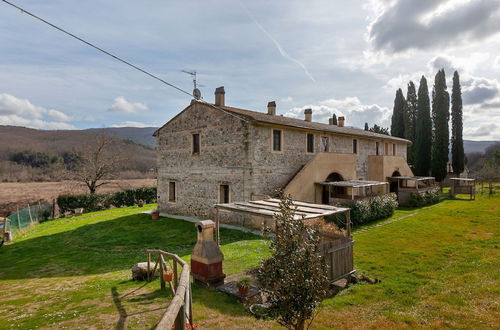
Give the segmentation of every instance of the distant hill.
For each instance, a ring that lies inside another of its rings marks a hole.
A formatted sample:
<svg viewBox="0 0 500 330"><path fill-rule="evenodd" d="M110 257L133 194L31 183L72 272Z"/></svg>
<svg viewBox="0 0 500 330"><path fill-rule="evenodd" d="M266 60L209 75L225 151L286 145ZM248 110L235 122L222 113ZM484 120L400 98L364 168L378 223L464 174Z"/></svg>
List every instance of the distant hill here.
<svg viewBox="0 0 500 330"><path fill-rule="evenodd" d="M153 134L158 128L156 127L146 127L142 128L132 127L120 127L114 128L93 128L84 130L94 133L103 134L122 139L127 139L139 144L145 145L154 148L156 144L156 140Z"/></svg>
<svg viewBox="0 0 500 330"><path fill-rule="evenodd" d="M92 141L96 135L102 133L116 138L116 149L124 153L128 159L123 165L120 176L124 178L141 178L153 176L156 165L156 157L154 149L154 138L150 140L149 136L156 128L110 128L79 130L40 130L22 127L0 125L0 181L44 181L53 180L58 178L57 168L34 168L12 162L10 158L13 153L25 151L39 152L52 156L60 157L65 152L70 152L76 148Z"/></svg>
<svg viewBox="0 0 500 330"><path fill-rule="evenodd" d="M483 153L487 147L488 147L496 143L500 142L500 141L480 141L464 140L464 150L466 154L472 153L475 152Z"/></svg>

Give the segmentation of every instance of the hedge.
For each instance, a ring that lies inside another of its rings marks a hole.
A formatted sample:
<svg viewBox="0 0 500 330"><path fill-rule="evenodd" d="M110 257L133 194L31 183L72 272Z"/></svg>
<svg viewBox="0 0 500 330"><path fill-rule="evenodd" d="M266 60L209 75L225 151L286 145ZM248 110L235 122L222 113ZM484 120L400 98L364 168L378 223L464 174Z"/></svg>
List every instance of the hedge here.
<svg viewBox="0 0 500 330"><path fill-rule="evenodd" d="M132 206L138 204L140 199L146 203L151 203L156 202L157 195L157 191L156 187L147 188L129 189L128 190L104 194L93 194L71 195L61 195L57 198L57 202L61 214L79 208L83 208L85 212L89 212L108 209L113 206L116 207Z"/></svg>
<svg viewBox="0 0 500 330"><path fill-rule="evenodd" d="M397 196L393 193L374 197L367 199L351 202L345 202L339 203L339 206L350 208L351 221L353 226L357 226L381 219L389 217L394 213L394 210L398 207ZM334 222L340 227L345 227L345 220L335 215L326 217L326 220Z"/></svg>
<svg viewBox="0 0 500 330"><path fill-rule="evenodd" d="M437 203L440 201L440 188L436 188L423 193L411 193L409 197L409 206L414 207L418 207L430 205Z"/></svg>

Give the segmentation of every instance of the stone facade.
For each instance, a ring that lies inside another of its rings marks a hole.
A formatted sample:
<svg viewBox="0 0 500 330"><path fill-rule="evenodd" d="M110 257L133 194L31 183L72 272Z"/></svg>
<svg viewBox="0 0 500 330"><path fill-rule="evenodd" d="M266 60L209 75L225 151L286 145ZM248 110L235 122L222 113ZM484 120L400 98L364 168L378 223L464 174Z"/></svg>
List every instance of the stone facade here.
<svg viewBox="0 0 500 330"><path fill-rule="evenodd" d="M193 101L190 105L156 132L158 153L157 159L158 175L158 194L160 211L171 214L194 215L204 217L212 217L214 212L213 205L221 201L221 185L229 185L229 201L246 201L273 194L277 189L284 188L295 179L299 172L320 153L322 142L328 140L327 153L353 155L353 139L357 140L357 152L354 156L352 166L356 169L348 168L348 175L344 179L368 179L368 155L377 155L376 146L378 141L379 145L378 155L383 155L387 150L392 157L392 151L396 151L396 155L406 160L406 142L391 140L382 136L376 138L341 134L325 131L260 122L246 118L202 102ZM273 138L273 130L281 130L281 151L274 151L272 146ZM199 134L200 148L199 154L193 154L193 134ZM312 153L307 150L307 134L314 134L314 149ZM322 169L326 173L336 172L335 156L331 156L331 171ZM175 184L175 200L169 194L171 182ZM270 114L270 118L277 117Z"/></svg>

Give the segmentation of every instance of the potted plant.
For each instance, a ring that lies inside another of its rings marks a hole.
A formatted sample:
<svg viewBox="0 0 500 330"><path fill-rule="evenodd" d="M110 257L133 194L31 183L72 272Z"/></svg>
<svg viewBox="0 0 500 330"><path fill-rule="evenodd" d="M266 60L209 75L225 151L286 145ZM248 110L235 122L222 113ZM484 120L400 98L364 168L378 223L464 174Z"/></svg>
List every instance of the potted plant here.
<svg viewBox="0 0 500 330"><path fill-rule="evenodd" d="M241 296L246 296L248 295L251 282L251 279L248 277L244 277L237 281L236 285L238 289L240 297Z"/></svg>
<svg viewBox="0 0 500 330"><path fill-rule="evenodd" d="M153 211L152 210L151 217L154 220L159 219L159 210L157 209Z"/></svg>
<svg viewBox="0 0 500 330"><path fill-rule="evenodd" d="M173 281L174 277L174 273L173 270L165 270L163 273L163 280L167 282L169 282Z"/></svg>
<svg viewBox="0 0 500 330"><path fill-rule="evenodd" d="M137 202L138 207L143 207L145 203L144 202L141 198L139 201L138 199L138 204Z"/></svg>

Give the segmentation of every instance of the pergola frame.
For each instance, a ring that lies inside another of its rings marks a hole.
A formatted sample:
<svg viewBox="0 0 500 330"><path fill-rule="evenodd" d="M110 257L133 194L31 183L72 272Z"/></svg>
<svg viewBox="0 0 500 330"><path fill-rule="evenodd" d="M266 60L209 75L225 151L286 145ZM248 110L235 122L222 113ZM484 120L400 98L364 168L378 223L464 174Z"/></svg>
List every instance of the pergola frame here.
<svg viewBox="0 0 500 330"><path fill-rule="evenodd" d="M453 199L454 198L456 194L469 194L470 196L470 200L475 200L475 186L476 180L471 178L450 178L450 195ZM465 185L461 184L463 183L467 183Z"/></svg>
<svg viewBox="0 0 500 330"><path fill-rule="evenodd" d="M220 219L219 213L221 210L270 218L273 218L280 210L279 208L280 200L271 198L271 199L242 202L237 202L214 205L216 212L216 228L215 232L216 236L216 243L220 243L219 227L220 223ZM337 207L329 205L308 203L306 202L292 201L295 211L294 220L302 220L313 219L335 214L344 213L346 214L346 225L347 237L351 236L350 208Z"/></svg>
<svg viewBox="0 0 500 330"><path fill-rule="evenodd" d="M408 188L412 189L414 188L407 185L402 186L401 183L403 182L414 181L415 183L415 187L414 187L418 192L419 190L419 183L426 183L426 187L425 188L435 185L435 177L413 176L395 176L387 178L390 180L399 182L398 183L398 190L403 187L403 189Z"/></svg>
<svg viewBox="0 0 500 330"><path fill-rule="evenodd" d="M328 193L331 197L331 187L347 187L351 188L351 200L354 200L356 196L360 196L359 191L360 188L365 188L369 187L370 189L371 195L373 195L373 187L379 187L384 186L384 192L387 192L389 183L388 182L376 181L354 180L347 180L345 181L332 181L316 182L316 184L321 186L328 187ZM358 194L353 193L357 190Z"/></svg>

